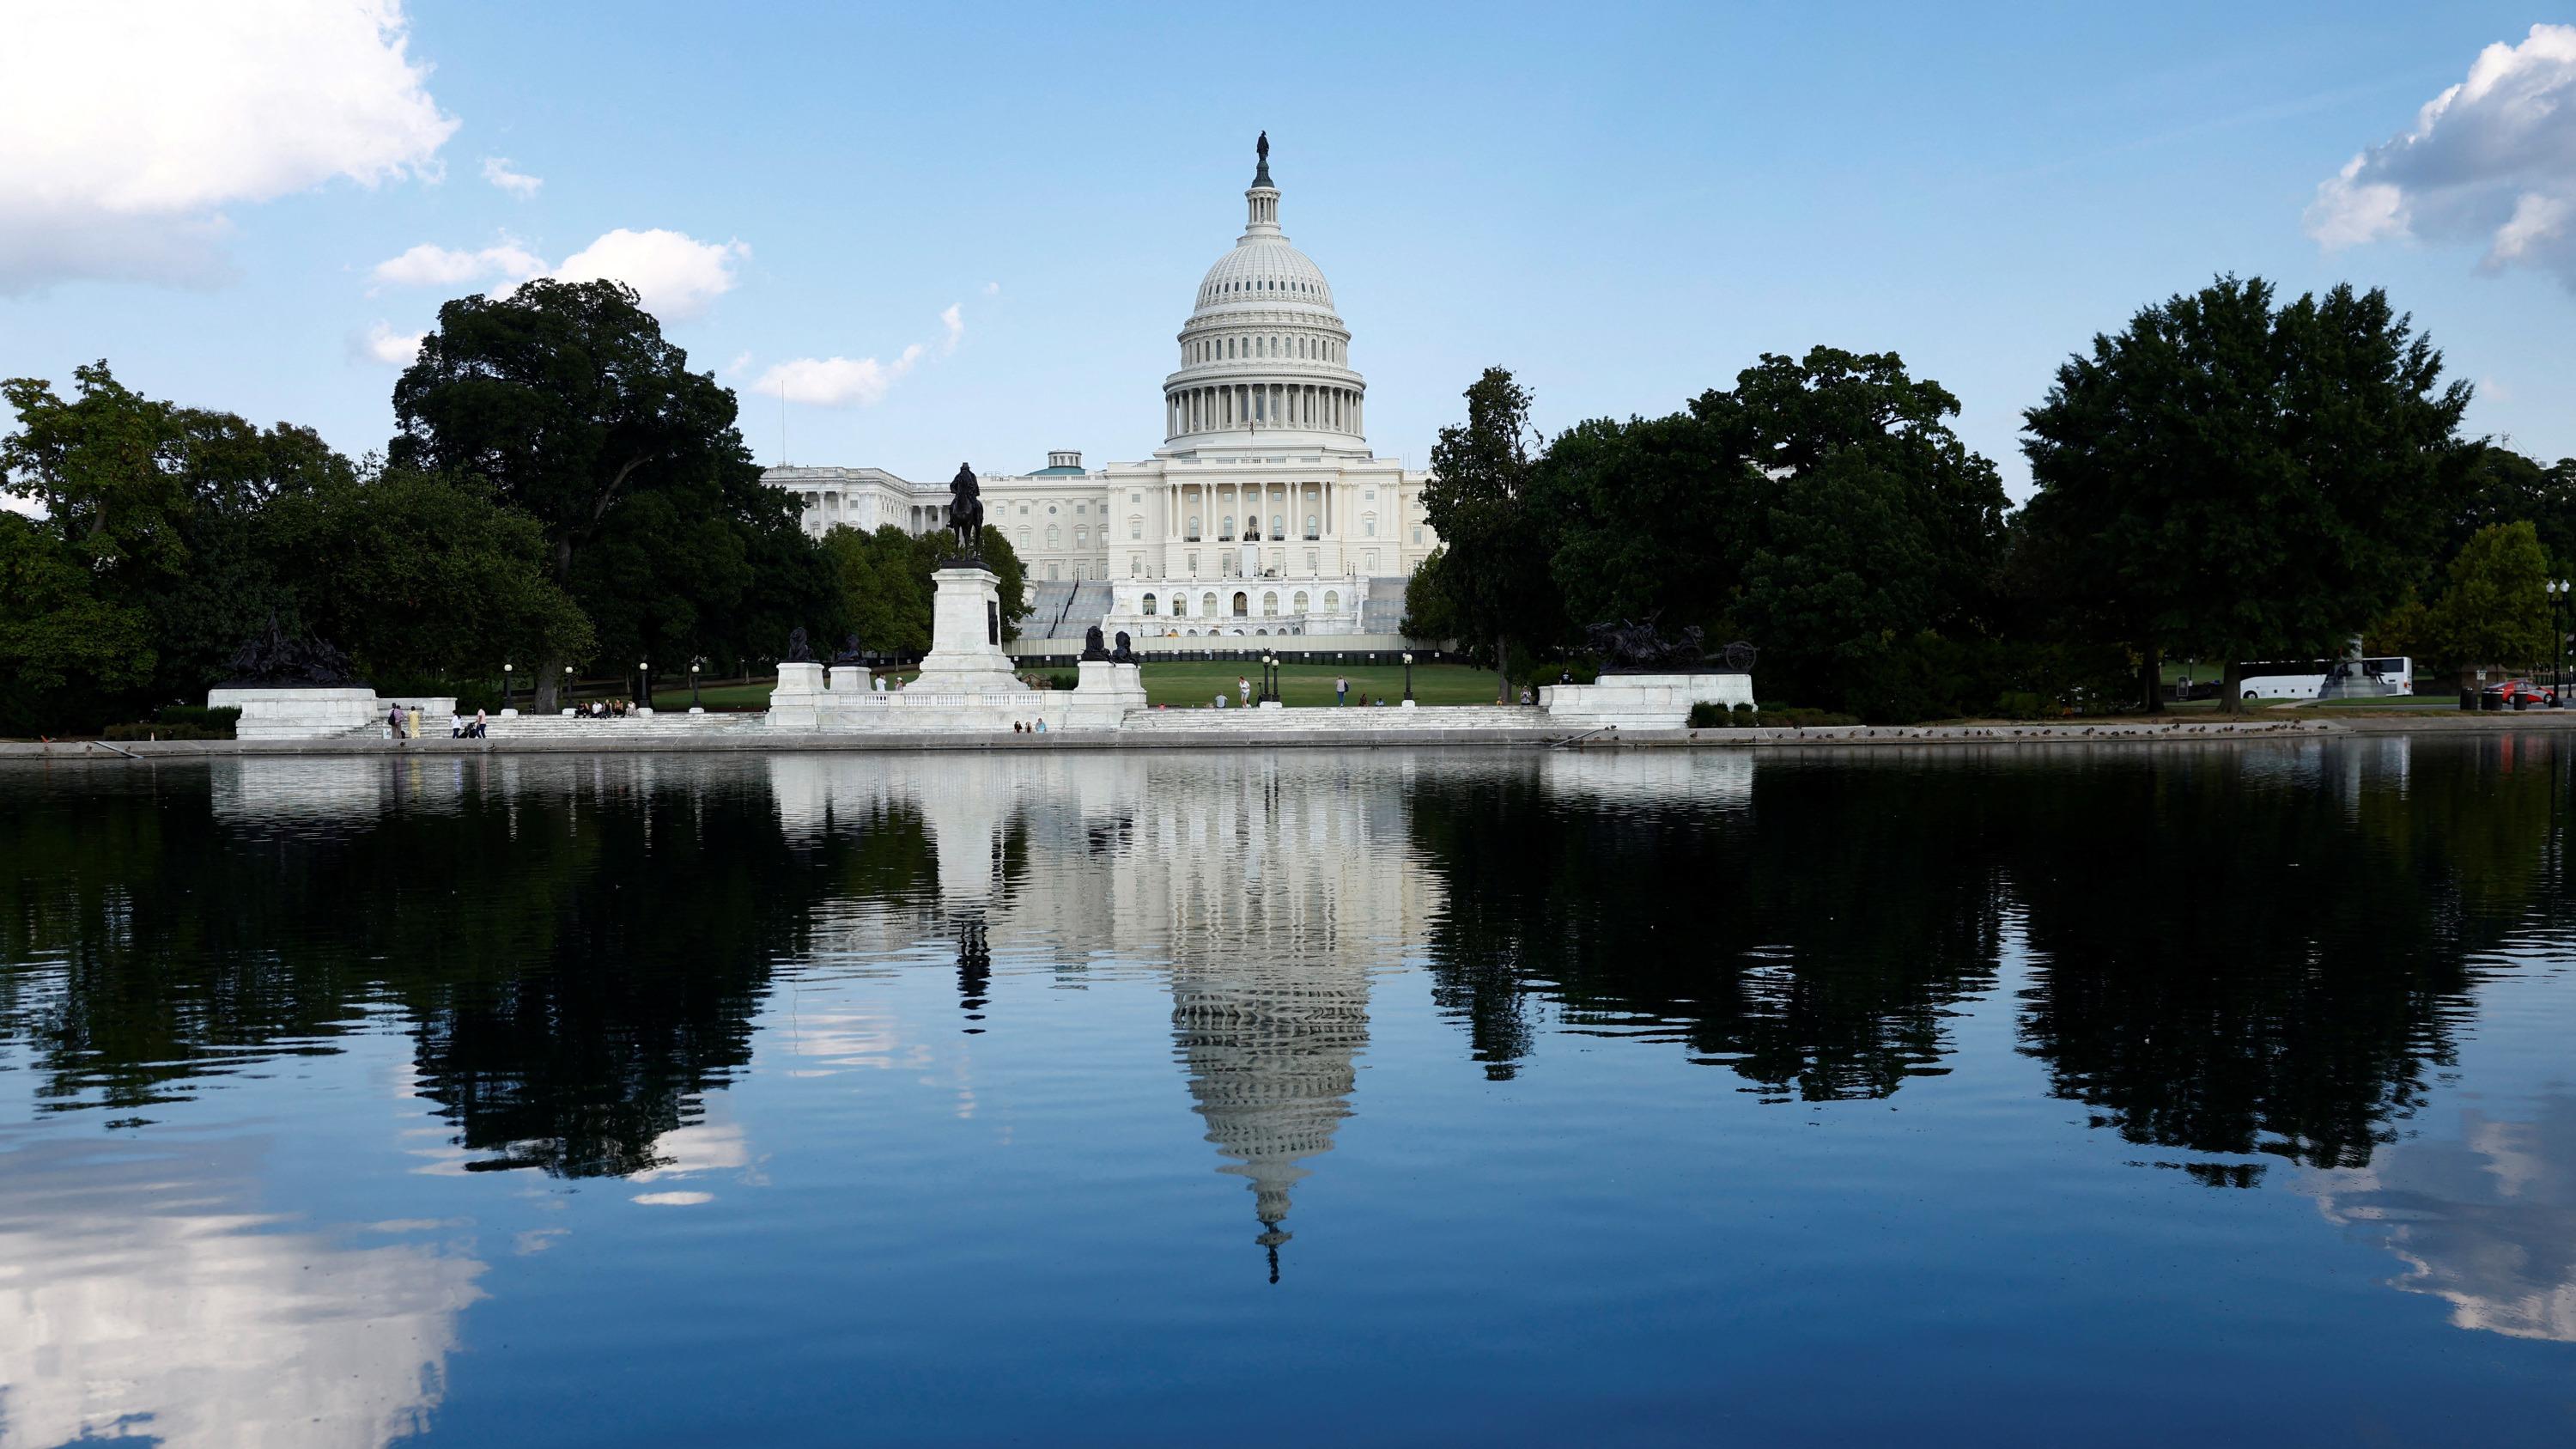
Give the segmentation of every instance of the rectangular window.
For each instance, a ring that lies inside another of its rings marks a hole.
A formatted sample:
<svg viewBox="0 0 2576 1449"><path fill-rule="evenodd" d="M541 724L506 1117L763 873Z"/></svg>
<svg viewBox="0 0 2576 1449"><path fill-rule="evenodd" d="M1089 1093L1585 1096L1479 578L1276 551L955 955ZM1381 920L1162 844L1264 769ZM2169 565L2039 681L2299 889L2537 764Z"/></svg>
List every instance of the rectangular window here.
<svg viewBox="0 0 2576 1449"><path fill-rule="evenodd" d="M1190 551L1186 556L1186 566L1191 576L1195 577L1199 571L1199 553Z"/></svg>
<svg viewBox="0 0 2576 1449"><path fill-rule="evenodd" d="M1310 576L1319 572L1319 550L1308 549L1305 553L1305 570Z"/></svg>

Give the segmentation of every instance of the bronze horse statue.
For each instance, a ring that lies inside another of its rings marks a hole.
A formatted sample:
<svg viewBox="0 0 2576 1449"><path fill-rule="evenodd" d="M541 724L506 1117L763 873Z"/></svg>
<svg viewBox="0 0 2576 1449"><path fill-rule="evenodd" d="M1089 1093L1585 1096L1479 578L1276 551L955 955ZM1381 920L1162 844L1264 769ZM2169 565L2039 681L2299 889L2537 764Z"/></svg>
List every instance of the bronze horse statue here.
<svg viewBox="0 0 2576 1449"><path fill-rule="evenodd" d="M959 558L980 561L980 533L985 518L978 481L968 465L961 463L960 470L952 481L948 525L955 536Z"/></svg>

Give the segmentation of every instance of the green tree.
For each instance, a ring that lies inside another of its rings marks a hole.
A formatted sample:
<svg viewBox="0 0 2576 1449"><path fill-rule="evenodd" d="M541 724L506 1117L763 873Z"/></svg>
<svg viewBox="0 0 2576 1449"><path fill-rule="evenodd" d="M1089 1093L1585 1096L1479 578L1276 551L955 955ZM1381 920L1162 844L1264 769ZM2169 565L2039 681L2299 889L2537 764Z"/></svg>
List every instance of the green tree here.
<svg viewBox="0 0 2576 1449"><path fill-rule="evenodd" d="M100 597L82 551L66 542L47 522L0 510L0 734L32 734L105 723L113 697L146 684L156 663L144 610Z"/></svg>
<svg viewBox="0 0 2576 1449"><path fill-rule="evenodd" d="M1406 582L1405 611L1399 629L1410 640L1455 640L1461 631L1457 606L1450 592L1448 553L1444 547L1435 547Z"/></svg>
<svg viewBox="0 0 2576 1449"><path fill-rule="evenodd" d="M1577 623L1657 618L1667 630L1690 624L1721 631L1736 600L1753 528L1758 474L1751 463L1743 413L1724 393L1712 392L1683 412L1656 419L1587 420L1553 439L1537 466L1537 511L1556 520L1550 573L1569 619Z"/></svg>
<svg viewBox="0 0 2576 1449"><path fill-rule="evenodd" d="M2077 582L2090 608L2140 646L2152 670L2160 653L2180 650L2223 660L2222 708L2239 710L2239 661L2276 653L2325 653L2395 603L2415 580L2467 458L2455 435L2470 394L2466 383L2441 384L2442 357L2377 290L2357 294L2347 285L2276 308L2270 283L2224 276L2203 290L2142 309L2118 336L2096 336L2090 353L2068 359L2043 403L2027 411L2025 450L2038 488L2027 509L2035 542L2057 555L2054 573Z"/></svg>
<svg viewBox="0 0 2576 1449"><path fill-rule="evenodd" d="M1549 577L1550 523L1532 504L1534 430L1528 420L1532 397L1504 368L1489 368L1466 391L1468 421L1441 429L1431 455L1432 476L1422 492L1424 510L1447 555L1443 576L1462 640L1492 648L1500 692L1508 694L1510 644L1541 642L1561 627L1561 612Z"/></svg>
<svg viewBox="0 0 2576 1449"><path fill-rule="evenodd" d="M1977 633L2002 559L2005 494L1992 463L1967 449L1948 424L1960 405L1938 382L1910 378L1900 357L1817 347L1800 360L1770 354L1739 376L1734 392L1703 397L1692 410L1726 433L1740 432L1754 470L1751 544L1743 564L1741 619L1773 670L1807 698L1827 698L1886 718L1920 714L1920 664L1904 645Z"/></svg>
<svg viewBox="0 0 2576 1449"><path fill-rule="evenodd" d="M2423 618L2423 642L2429 652L2463 674L2485 667L2522 668L2552 654L2552 625L2547 594L2548 564L2533 523L2519 522L2485 527L2473 535L2447 566L2447 587Z"/></svg>
<svg viewBox="0 0 2576 1449"><path fill-rule="evenodd" d="M736 426L737 399L710 374L689 371L685 352L666 340L631 288L616 282L565 283L539 280L501 298L474 296L449 302L393 393L399 431L390 448L394 464L486 479L505 502L535 517L545 532L554 577L592 617L612 620L599 641L609 651L688 652L723 616L750 617L768 577L743 565L755 545L745 537L793 524L795 504L785 492L766 487ZM549 708L562 657L540 660L538 708ZM715 546L710 527L731 531L736 546ZM594 568L582 564L594 547L609 553Z"/></svg>
<svg viewBox="0 0 2576 1449"><path fill-rule="evenodd" d="M283 495L265 509L259 529L262 552L292 566L287 582L300 618L313 631L342 645L363 674L475 680L493 672L501 660L589 655L594 638L590 621L547 573L545 539L535 520L500 505L482 484L390 468Z"/></svg>
<svg viewBox="0 0 2576 1449"><path fill-rule="evenodd" d="M844 617L867 651L895 654L925 652L931 647L934 575L954 549L946 531L914 536L888 524L870 534L838 527L825 537L823 550ZM980 546L984 567L995 574L1003 607L1004 637L1011 640L1028 611L1024 567L999 527L985 525Z"/></svg>

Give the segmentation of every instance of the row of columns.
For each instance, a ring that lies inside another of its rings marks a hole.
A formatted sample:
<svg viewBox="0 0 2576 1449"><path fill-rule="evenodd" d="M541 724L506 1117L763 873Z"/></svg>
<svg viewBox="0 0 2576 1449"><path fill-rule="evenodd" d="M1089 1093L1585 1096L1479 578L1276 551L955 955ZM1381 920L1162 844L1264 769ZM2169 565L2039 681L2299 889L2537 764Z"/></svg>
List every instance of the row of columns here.
<svg viewBox="0 0 2576 1449"><path fill-rule="evenodd" d="M1291 383L1243 383L1183 389L1168 395L1169 436L1261 426L1326 430L1357 435L1364 434L1364 397L1358 389Z"/></svg>
<svg viewBox="0 0 2576 1449"><path fill-rule="evenodd" d="M1166 484L1166 542L1185 542L1189 498L1199 497L1203 541L1215 540L1220 508L1229 504L1236 515L1263 518L1263 542L1304 541L1303 523L1309 498L1319 521L1320 541L1334 540L1338 532L1338 487L1331 480L1287 485L1171 482ZM1282 488L1291 504L1284 537L1273 537L1265 511L1273 486ZM1245 514L1247 497L1258 499L1249 515Z"/></svg>

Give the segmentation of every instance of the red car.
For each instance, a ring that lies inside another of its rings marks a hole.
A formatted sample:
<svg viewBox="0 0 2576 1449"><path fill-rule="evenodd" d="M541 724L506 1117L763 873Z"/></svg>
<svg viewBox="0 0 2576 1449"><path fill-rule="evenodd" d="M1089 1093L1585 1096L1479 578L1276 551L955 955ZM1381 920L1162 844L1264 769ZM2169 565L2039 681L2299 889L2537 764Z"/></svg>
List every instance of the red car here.
<svg viewBox="0 0 2576 1449"><path fill-rule="evenodd" d="M2482 693L2498 699L2497 709L2533 708L2555 708L2558 701L2555 691L2541 688L2524 679L2514 679L2487 687Z"/></svg>

